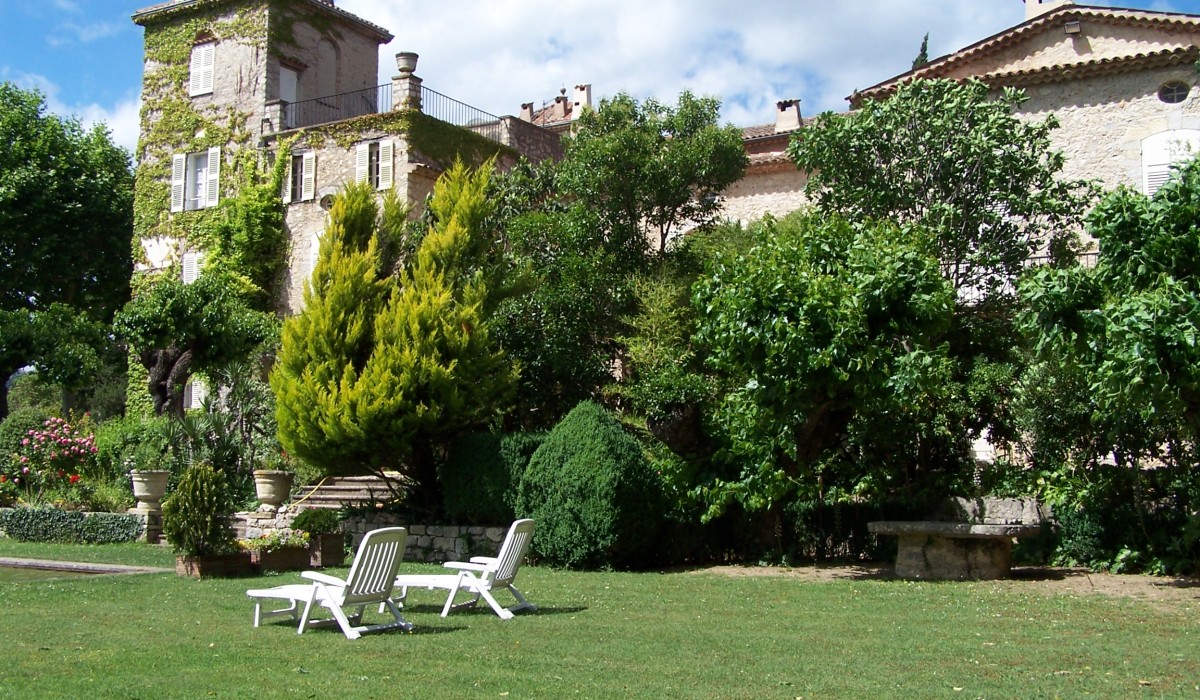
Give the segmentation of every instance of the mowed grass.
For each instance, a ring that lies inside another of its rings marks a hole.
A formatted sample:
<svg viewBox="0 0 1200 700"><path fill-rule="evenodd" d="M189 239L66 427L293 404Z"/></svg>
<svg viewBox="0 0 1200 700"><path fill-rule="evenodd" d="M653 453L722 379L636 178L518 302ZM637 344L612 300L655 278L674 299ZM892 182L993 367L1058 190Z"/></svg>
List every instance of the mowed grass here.
<svg viewBox="0 0 1200 700"><path fill-rule="evenodd" d="M195 581L164 573L0 584L0 636L6 649L0 691L2 698L297 698L883 698L1200 697L1200 605L1193 602L1163 604L1097 595L1075 596L1006 591L986 583L939 583L868 580L815 583L780 577L732 577L711 573L577 573L526 566L520 575L521 588L541 609L503 622L484 607L441 618L438 592L414 591L406 615L415 626L413 633L383 633L348 642L335 628L298 634L285 620L254 629L245 589L301 580L294 574L238 579ZM150 563L129 548L55 548L60 559L79 549L116 563ZM0 556L46 556L47 549L0 540ZM404 565L406 571L434 571L439 567Z"/></svg>

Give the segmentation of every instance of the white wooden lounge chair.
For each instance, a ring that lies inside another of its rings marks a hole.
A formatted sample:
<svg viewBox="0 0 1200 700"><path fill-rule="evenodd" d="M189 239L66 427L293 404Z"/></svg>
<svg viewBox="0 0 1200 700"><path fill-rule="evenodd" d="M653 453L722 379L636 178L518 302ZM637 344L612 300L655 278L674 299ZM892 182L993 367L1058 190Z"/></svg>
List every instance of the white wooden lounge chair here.
<svg viewBox="0 0 1200 700"><path fill-rule="evenodd" d="M299 622L297 633L302 633L306 628L337 624L348 639L355 639L364 633L393 629L411 630L412 625L403 618L397 605L392 599L395 578L404 554L407 537L407 529L397 527L377 529L368 533L360 543L348 575L344 580L318 572L308 571L301 573L302 577L311 580L312 584L293 584L264 589L249 589L246 594L255 600L254 626L258 627L262 620L286 615ZM395 621L371 625L361 625L365 606L376 604L390 612ZM265 611L261 608L266 599L280 599L290 601L289 607ZM333 618L316 620L311 618L314 606L326 607ZM347 616L344 608L355 608L354 614Z"/></svg>
<svg viewBox="0 0 1200 700"><path fill-rule="evenodd" d="M536 606L526 600L519 590L513 584L532 538L535 524L533 520L524 519L513 522L496 557L472 557L469 562L444 562L445 567L458 570L458 574L401 575L396 578L396 586L402 589L397 601L405 603L409 588L445 589L449 591L441 616L446 617L451 610L474 606L482 597L501 619L511 619L514 612L522 610L537 610ZM505 588L517 599L517 604L507 609L501 606L493 595L493 591ZM457 604L453 601L460 590L474 594L472 598Z"/></svg>

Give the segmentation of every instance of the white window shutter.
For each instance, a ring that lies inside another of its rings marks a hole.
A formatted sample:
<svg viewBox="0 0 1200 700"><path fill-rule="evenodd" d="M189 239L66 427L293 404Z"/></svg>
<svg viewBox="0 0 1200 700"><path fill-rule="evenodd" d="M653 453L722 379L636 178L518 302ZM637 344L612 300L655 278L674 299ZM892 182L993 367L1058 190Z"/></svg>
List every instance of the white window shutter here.
<svg viewBox="0 0 1200 700"><path fill-rule="evenodd" d="M284 169L282 201L285 204L291 203L292 199L292 161L289 155L289 161Z"/></svg>
<svg viewBox="0 0 1200 700"><path fill-rule="evenodd" d="M369 148L370 144L366 143L356 145L354 169L356 182L362 182L366 180L368 176L369 164Z"/></svg>
<svg viewBox="0 0 1200 700"><path fill-rule="evenodd" d="M1200 130L1188 129L1180 129L1160 132L1144 139L1142 145L1143 192L1148 196L1153 196L1170 178L1172 165L1185 161L1200 152Z"/></svg>
<svg viewBox="0 0 1200 700"><path fill-rule="evenodd" d="M219 185L219 180L221 157L221 150L218 146L208 149L208 159L206 191L206 206L210 207L214 206L218 203L220 190Z"/></svg>
<svg viewBox="0 0 1200 700"><path fill-rule="evenodd" d="M211 93L213 89L215 54L215 43L205 43L193 47L191 55L189 83L189 96L195 96Z"/></svg>
<svg viewBox="0 0 1200 700"><path fill-rule="evenodd" d="M173 154L172 159L170 189L170 212L179 212L184 210L186 184L187 156L183 154Z"/></svg>
<svg viewBox="0 0 1200 700"><path fill-rule="evenodd" d="M379 189L391 189L393 186L393 166L394 144L392 140L386 139L380 142L379 155Z"/></svg>
<svg viewBox="0 0 1200 700"><path fill-rule="evenodd" d="M197 252L187 252L182 257L182 282L185 284L190 284L196 281L199 276L200 270L203 260L202 254Z"/></svg>
<svg viewBox="0 0 1200 700"><path fill-rule="evenodd" d="M311 201L315 196L315 167L316 153L309 152L302 155L302 164L301 201Z"/></svg>

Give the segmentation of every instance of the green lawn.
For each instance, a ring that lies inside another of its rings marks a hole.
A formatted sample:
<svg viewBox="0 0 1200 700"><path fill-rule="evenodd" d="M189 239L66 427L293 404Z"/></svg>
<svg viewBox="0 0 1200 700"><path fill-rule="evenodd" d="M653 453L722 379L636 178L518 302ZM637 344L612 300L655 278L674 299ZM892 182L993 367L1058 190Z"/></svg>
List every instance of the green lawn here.
<svg viewBox="0 0 1200 700"><path fill-rule="evenodd" d="M440 618L438 593L420 591L406 614L415 632L371 635L351 643L335 630L312 630L300 636L284 621L253 630L247 588L300 580L295 574L249 579L192 581L164 573L0 584L0 637L6 645L0 697L490 698L963 698L1200 697L1200 605L1192 602L1163 605L1097 595L1074 596L1005 591L986 583L920 583L872 580L807 583L780 577L733 578L707 573L574 573L527 566L521 573L522 590L542 609L504 622L483 608ZM58 556L121 563L168 563L160 549L65 547ZM47 548L0 540L0 556L46 556ZM406 565L408 571L433 569Z"/></svg>

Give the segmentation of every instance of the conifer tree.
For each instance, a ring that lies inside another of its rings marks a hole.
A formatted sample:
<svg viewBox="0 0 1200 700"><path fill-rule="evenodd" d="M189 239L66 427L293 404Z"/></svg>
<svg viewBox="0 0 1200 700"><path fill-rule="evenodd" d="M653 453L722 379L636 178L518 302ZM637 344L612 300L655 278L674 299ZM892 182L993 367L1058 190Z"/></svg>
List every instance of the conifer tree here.
<svg viewBox="0 0 1200 700"><path fill-rule="evenodd" d="M438 181L429 207L433 222L415 252L392 278L383 249L394 246L403 218L396 222L399 209L387 201L376 229L372 198L351 187L335 202L304 312L285 324L280 360L271 382L277 392L280 439L284 446L328 474L402 472L411 486L410 506L432 512L442 507L434 462L437 449L448 437L502 414L510 404L516 377L513 365L491 339L491 316L500 298L522 288L505 286L506 276L497 261L484 223L491 209L485 195L490 169L470 170L458 163Z"/></svg>

